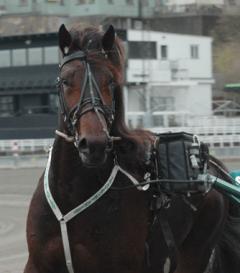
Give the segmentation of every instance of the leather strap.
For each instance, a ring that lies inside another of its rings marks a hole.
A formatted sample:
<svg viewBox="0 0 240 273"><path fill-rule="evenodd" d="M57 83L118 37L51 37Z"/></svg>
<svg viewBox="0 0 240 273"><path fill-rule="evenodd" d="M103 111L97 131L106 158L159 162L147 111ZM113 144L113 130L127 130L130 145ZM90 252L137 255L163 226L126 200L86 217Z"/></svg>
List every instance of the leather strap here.
<svg viewBox="0 0 240 273"><path fill-rule="evenodd" d="M76 59L84 60L86 57L86 56L85 52L84 52L80 50L76 52L69 55L64 56L64 57L61 62L60 65L60 70L63 66L64 65L69 62Z"/></svg>
<svg viewBox="0 0 240 273"><path fill-rule="evenodd" d="M174 268L177 266L177 249L171 228L168 221L165 208L161 208L158 212L157 218L157 222L160 224L164 237L166 244L169 250L169 255L171 263L171 267Z"/></svg>

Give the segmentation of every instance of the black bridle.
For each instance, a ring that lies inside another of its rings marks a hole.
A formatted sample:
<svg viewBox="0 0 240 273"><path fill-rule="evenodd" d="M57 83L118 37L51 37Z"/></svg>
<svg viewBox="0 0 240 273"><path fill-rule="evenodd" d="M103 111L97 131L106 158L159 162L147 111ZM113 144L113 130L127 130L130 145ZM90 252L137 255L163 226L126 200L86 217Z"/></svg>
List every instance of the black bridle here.
<svg viewBox="0 0 240 273"><path fill-rule="evenodd" d="M66 124L69 135L75 137L75 144L79 140L79 136L76 132L76 127L79 120L83 115L90 111L94 111L99 119L100 123L102 124L103 130L106 134L109 142L112 146L113 137L110 136L109 132L111 129L112 124L114 120L115 108L114 89L116 85L112 75L109 85L110 90L111 88L112 100L111 105L106 105L102 96L101 92L93 74L89 63L87 59L87 53L80 50L69 55L64 56L59 66L60 72L64 65L74 60L80 60L82 63L85 69L84 77L81 89L81 93L80 98L77 104L70 109L67 105L64 97L63 80L60 76L57 79L57 85L59 97L61 112L64 118L64 121ZM102 52L98 52L95 54L105 54ZM104 123L103 117L106 121Z"/></svg>

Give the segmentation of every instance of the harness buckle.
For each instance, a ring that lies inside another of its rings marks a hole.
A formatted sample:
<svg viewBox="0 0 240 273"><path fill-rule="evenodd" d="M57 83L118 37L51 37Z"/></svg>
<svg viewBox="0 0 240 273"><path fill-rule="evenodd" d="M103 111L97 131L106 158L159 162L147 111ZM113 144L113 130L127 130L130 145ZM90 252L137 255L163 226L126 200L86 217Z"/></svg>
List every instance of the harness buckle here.
<svg viewBox="0 0 240 273"><path fill-rule="evenodd" d="M150 206L150 210L155 211L157 211L161 209L162 208L168 209L169 208L171 204L171 200L166 194L162 193L159 195L153 195L152 198Z"/></svg>

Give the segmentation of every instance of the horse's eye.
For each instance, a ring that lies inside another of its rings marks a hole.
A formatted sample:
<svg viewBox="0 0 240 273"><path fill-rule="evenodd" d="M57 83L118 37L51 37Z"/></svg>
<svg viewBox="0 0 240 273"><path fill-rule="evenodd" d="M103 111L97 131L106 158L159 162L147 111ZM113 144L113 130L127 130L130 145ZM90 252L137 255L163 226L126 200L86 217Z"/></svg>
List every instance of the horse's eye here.
<svg viewBox="0 0 240 273"><path fill-rule="evenodd" d="M70 84L68 80L64 79L62 79L62 84L66 86L69 86Z"/></svg>

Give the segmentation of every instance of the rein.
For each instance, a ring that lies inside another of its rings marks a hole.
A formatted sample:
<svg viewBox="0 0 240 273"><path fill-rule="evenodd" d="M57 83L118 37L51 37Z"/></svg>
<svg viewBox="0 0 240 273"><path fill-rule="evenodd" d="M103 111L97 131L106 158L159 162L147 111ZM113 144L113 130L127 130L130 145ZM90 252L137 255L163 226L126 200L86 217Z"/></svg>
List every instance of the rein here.
<svg viewBox="0 0 240 273"><path fill-rule="evenodd" d="M119 166L116 162L113 168L109 177L103 186L93 195L81 204L64 215L62 213L54 199L49 186L49 171L51 166L52 152L52 148L51 146L49 153L47 164L45 171L44 178L44 192L48 203L60 225L64 251L65 259L67 268L70 273L74 273L73 265L68 234L67 225L68 222L82 212L92 205L108 191L111 187L119 171L126 176L133 184L138 190L145 191L149 188L149 185L142 185L130 174Z"/></svg>

